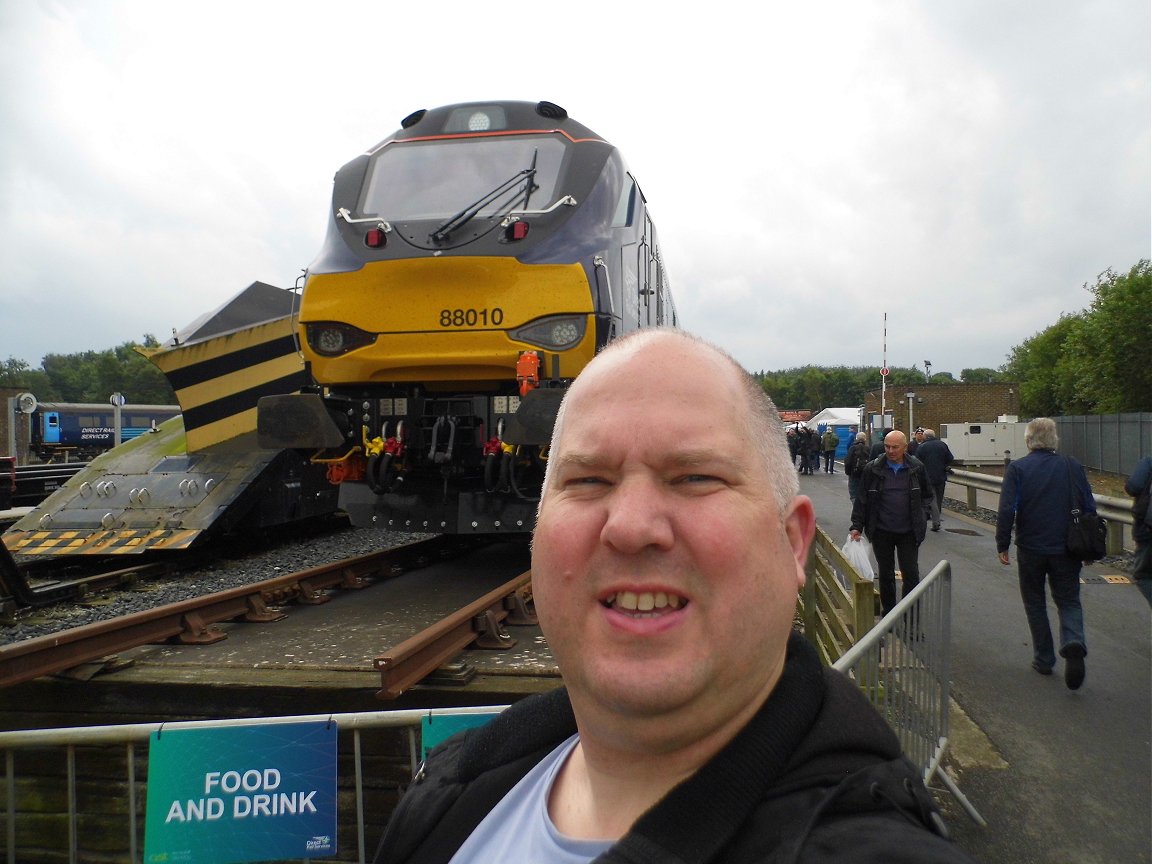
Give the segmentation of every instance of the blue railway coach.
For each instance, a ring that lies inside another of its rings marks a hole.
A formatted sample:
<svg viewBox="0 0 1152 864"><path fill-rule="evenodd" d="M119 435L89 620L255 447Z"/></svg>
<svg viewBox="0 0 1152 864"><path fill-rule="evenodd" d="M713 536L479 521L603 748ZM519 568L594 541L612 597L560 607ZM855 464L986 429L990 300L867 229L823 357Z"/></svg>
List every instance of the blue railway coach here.
<svg viewBox="0 0 1152 864"><path fill-rule="evenodd" d="M120 442L115 442L115 408L110 405L79 403L40 403L31 415L30 452L44 462L63 457L87 461L121 443L141 435L165 421L180 414L180 406L152 405L126 405L120 408Z"/></svg>

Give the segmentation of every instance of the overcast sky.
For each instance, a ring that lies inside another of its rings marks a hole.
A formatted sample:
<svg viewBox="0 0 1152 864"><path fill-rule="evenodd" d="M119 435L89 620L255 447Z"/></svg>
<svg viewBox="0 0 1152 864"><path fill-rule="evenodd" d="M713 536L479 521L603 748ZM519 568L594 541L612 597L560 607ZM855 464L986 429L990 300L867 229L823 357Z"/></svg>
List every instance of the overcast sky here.
<svg viewBox="0 0 1152 864"><path fill-rule="evenodd" d="M1109 267L1122 273L1150 254L1150 5L1147 0L828 0L818 3L509 3L267 2L263 0L25 0L0 3L0 353L37 365L45 354L104 349L151 334L162 340L257 280L288 288L320 249L329 209L332 175L342 164L389 134L415 108L494 98L554 101L619 148L648 196L684 327L725 346L751 371L814 365L881 365L885 311L889 366L933 365L933 372L1001 366L1012 347L1091 302L1085 285Z"/></svg>

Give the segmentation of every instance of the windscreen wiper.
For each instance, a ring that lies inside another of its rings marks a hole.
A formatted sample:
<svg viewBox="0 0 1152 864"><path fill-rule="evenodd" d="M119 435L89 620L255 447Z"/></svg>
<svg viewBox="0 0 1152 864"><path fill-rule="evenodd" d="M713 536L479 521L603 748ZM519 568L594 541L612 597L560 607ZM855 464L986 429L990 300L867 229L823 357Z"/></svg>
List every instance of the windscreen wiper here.
<svg viewBox="0 0 1152 864"><path fill-rule="evenodd" d="M450 232L464 225L475 217L484 207L519 183L522 178L527 178L526 189L518 193L507 204L508 209L516 203L522 196L526 202L533 191L538 187L534 182L536 171L536 156L534 152L532 166L520 171L485 195L451 217L430 235L433 241L440 242L447 238Z"/></svg>

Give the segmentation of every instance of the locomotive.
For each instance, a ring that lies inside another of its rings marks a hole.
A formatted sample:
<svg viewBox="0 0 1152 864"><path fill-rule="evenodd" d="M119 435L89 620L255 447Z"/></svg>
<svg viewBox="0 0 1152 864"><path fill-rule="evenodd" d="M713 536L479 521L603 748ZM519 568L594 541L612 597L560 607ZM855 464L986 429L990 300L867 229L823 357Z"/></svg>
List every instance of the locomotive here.
<svg viewBox="0 0 1152 864"><path fill-rule="evenodd" d="M256 422L261 447L307 450L340 488L339 502L354 524L443 533L528 533L532 529L553 424L565 388L605 343L638 327L679 325L655 228L640 188L617 149L552 102L498 102L454 104L410 114L393 134L337 171L325 242L304 276L296 332L311 384L294 394L262 398Z"/></svg>
<svg viewBox="0 0 1152 864"><path fill-rule="evenodd" d="M45 463L57 459L87 461L123 442L127 441L156 428L160 424L180 414L180 406L150 405L126 405L120 409L120 440L115 440L116 409L109 405L81 403L39 403L30 416L30 452Z"/></svg>

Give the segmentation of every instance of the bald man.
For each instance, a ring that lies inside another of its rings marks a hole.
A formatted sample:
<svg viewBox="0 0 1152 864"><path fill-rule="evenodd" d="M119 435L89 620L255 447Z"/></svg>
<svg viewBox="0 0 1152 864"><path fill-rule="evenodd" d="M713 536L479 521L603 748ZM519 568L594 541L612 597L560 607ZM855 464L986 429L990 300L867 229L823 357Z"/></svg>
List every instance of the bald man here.
<svg viewBox="0 0 1152 864"><path fill-rule="evenodd" d="M878 579L883 612L886 616L896 606L895 567L897 557L902 575L903 597L911 591L919 582L918 549L926 534L925 506L932 492L922 463L907 452L907 439L903 432L894 429L884 437L884 455L870 462L862 476L852 510L850 536L853 541L859 541L862 532L871 542L878 566Z"/></svg>
<svg viewBox="0 0 1152 864"><path fill-rule="evenodd" d="M395 813L376 856L378 864L450 862L727 862L970 862L934 830L939 818L915 768L904 758L890 729L849 680L827 668L791 626L815 525L812 503L797 493L798 483L777 411L758 384L724 352L678 331L660 329L617 340L590 363L568 391L555 426L532 550L533 595L541 626L563 675L565 688L523 700L487 725L437 747Z"/></svg>

